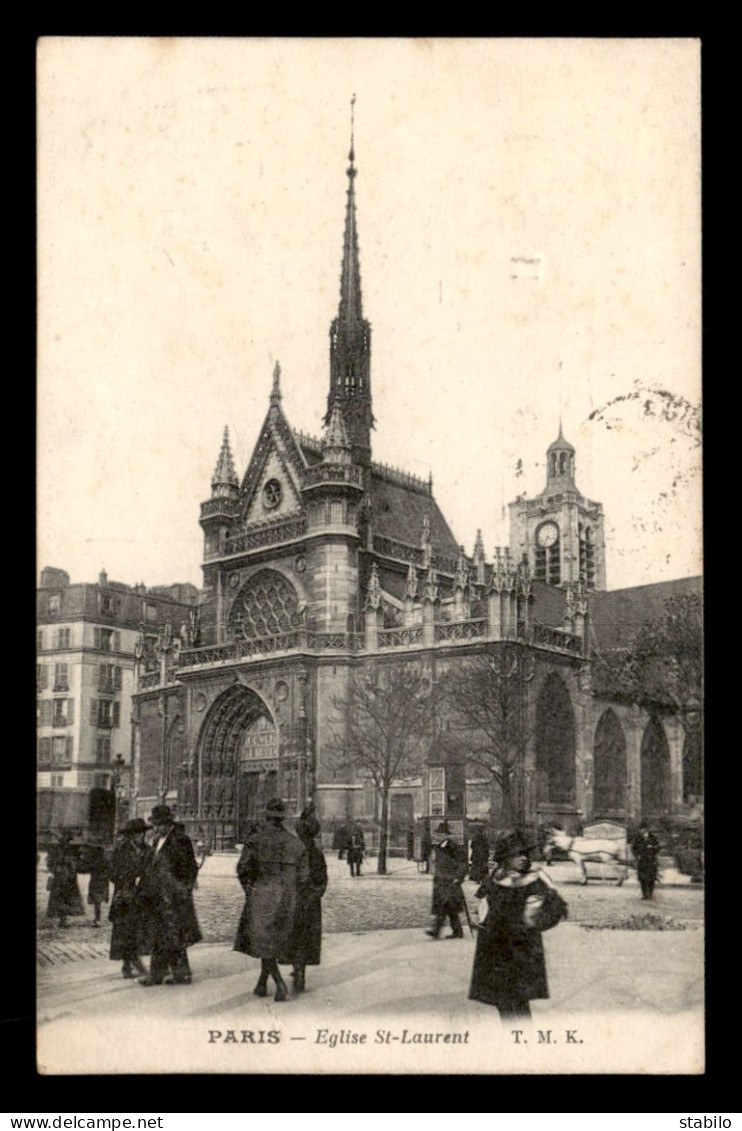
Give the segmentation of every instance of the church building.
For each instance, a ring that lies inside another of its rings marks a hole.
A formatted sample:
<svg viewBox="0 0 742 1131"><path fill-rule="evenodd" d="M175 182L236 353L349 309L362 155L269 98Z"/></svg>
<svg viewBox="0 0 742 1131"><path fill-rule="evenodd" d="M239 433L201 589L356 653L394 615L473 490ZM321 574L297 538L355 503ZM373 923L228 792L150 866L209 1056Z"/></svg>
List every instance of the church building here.
<svg viewBox="0 0 742 1131"><path fill-rule="evenodd" d="M167 800L190 831L201 828L215 848L238 844L271 796L280 795L293 816L313 799L324 828L358 818L372 837L380 799L368 775L339 770L332 753L343 724L335 709L357 674L386 665L422 664L436 675L516 643L530 667L522 706L530 729L517 786L520 815L531 825L558 820L567 828L599 816L633 821L648 809L665 814L683 811L683 725L681 713L603 701L594 693L591 670L595 636L591 612L607 595L603 510L576 487L576 452L561 433L546 451L546 486L540 495L510 503L511 541L488 561L480 534L470 555L456 540L434 497L432 482L373 461L372 331L363 311L356 214L354 149L351 142L338 310L330 325L328 397L321 438L294 431L282 395L280 366L274 368L264 423L244 475L238 476L226 427L207 498L201 505L204 586L197 616L190 619L186 638L163 642L153 671L140 662L134 703L135 753L133 792L135 811L146 816L156 802ZM491 779L432 747L415 773L393 784L390 801L393 844L417 818L499 819L501 801ZM650 765L656 793L642 793L642 774Z"/></svg>

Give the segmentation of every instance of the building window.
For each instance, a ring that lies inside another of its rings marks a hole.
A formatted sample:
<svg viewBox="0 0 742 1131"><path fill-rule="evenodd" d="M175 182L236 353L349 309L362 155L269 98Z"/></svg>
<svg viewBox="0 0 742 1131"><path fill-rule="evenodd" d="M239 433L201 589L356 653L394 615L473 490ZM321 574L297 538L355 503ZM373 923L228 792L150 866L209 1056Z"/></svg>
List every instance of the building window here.
<svg viewBox="0 0 742 1131"><path fill-rule="evenodd" d="M65 691L69 689L68 674L69 667L67 663L58 663L54 665L54 691Z"/></svg>
<svg viewBox="0 0 742 1131"><path fill-rule="evenodd" d="M52 710L53 704L51 699L42 699L37 702L37 710L38 724L40 727L51 726L52 720Z"/></svg>
<svg viewBox="0 0 742 1131"><path fill-rule="evenodd" d="M58 698L53 700L54 708L52 725L56 727L71 725L74 721L74 699Z"/></svg>
<svg viewBox="0 0 742 1131"><path fill-rule="evenodd" d="M44 690L48 685L48 675L49 673L48 666L44 664L37 664L36 669L37 673L36 677L37 685L37 690Z"/></svg>
<svg viewBox="0 0 742 1131"><path fill-rule="evenodd" d="M37 748L39 764L49 764L51 761L51 738L47 737L43 737L38 740Z"/></svg>
<svg viewBox="0 0 742 1131"><path fill-rule="evenodd" d="M50 593L48 596L48 613L51 615L55 615L59 613L61 609L61 593Z"/></svg>
<svg viewBox="0 0 742 1131"><path fill-rule="evenodd" d="M37 651L43 651L44 647L44 635L43 630L37 630Z"/></svg>
<svg viewBox="0 0 742 1131"><path fill-rule="evenodd" d="M109 764L111 759L111 739L109 734L98 735L96 741L96 761L100 764Z"/></svg>
<svg viewBox="0 0 742 1131"><path fill-rule="evenodd" d="M72 758L72 740L70 736L56 736L51 739L52 747L52 763L58 766L70 765Z"/></svg>
<svg viewBox="0 0 742 1131"><path fill-rule="evenodd" d="M104 774L93 774L93 783L95 788L101 788L108 789L110 783L108 774L102 773Z"/></svg>
<svg viewBox="0 0 742 1131"><path fill-rule="evenodd" d="M59 649L70 648L70 631L69 627L56 629L54 639L54 646Z"/></svg>
<svg viewBox="0 0 742 1131"><path fill-rule="evenodd" d="M64 787L64 774L51 774L50 781L51 787Z"/></svg>
<svg viewBox="0 0 742 1131"><path fill-rule="evenodd" d="M98 690L102 692L114 693L121 690L122 682L122 669L113 665L107 664L99 665L99 671Z"/></svg>
<svg viewBox="0 0 742 1131"><path fill-rule="evenodd" d="M93 725L100 727L115 727L120 725L120 703L107 700L101 700L93 699L91 702L91 711L90 720Z"/></svg>
<svg viewBox="0 0 742 1131"><path fill-rule="evenodd" d="M121 650L120 632L110 629L99 627L94 627L94 647L98 650L112 652Z"/></svg>
<svg viewBox="0 0 742 1131"><path fill-rule="evenodd" d="M156 623L158 619L158 608L156 604L149 602L144 602L144 618L146 623Z"/></svg>

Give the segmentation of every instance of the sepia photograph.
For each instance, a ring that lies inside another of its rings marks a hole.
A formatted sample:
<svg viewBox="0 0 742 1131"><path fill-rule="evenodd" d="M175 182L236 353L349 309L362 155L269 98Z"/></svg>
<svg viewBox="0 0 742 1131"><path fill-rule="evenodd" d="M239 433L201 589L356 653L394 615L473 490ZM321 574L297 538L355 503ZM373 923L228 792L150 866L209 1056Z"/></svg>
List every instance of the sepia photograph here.
<svg viewBox="0 0 742 1131"><path fill-rule="evenodd" d="M37 41L37 1071L44 1076L124 1074L704 1074L704 735L701 380L701 44L694 38L285 38L48 36Z"/></svg>

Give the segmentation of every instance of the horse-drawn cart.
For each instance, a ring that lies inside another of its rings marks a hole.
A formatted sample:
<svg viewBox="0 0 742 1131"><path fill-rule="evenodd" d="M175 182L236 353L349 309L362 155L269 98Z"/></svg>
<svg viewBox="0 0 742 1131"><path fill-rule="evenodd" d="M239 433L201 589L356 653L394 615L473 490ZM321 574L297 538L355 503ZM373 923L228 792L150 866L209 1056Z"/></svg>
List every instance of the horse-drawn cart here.
<svg viewBox="0 0 742 1131"><path fill-rule="evenodd" d="M581 835L576 837L570 836L560 829L552 828L547 843L566 852L568 858L578 865L581 871L583 885L591 878L605 880L615 880L620 887L628 875L628 851L627 832L625 827L610 821L603 821L585 827Z"/></svg>

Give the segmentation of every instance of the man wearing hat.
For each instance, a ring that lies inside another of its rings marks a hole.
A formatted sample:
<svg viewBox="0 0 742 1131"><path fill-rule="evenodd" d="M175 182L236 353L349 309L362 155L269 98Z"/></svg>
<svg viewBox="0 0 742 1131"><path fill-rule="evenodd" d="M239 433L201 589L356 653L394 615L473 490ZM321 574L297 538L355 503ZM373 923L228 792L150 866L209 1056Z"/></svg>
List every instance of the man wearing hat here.
<svg viewBox="0 0 742 1131"><path fill-rule="evenodd" d="M138 882L144 868L148 853L144 837L149 828L142 818L135 818L128 821L120 833L112 857L110 877L115 886L108 919L113 923L111 938L110 960L122 961L122 978L133 978L138 974L146 976L147 972L139 956L150 952L141 926L137 894Z"/></svg>
<svg viewBox="0 0 742 1131"><path fill-rule="evenodd" d="M167 805L158 805L152 810L151 820L154 831L153 846L148 855L139 884L139 902L145 929L151 933L152 949L149 975L139 982L145 986L163 984L169 972L168 984L191 984L191 973L186 948L202 938L195 912L192 892L199 872L191 840L186 834L176 828L173 814Z"/></svg>
<svg viewBox="0 0 742 1131"><path fill-rule="evenodd" d="M267 997L267 983L269 975L275 983L275 1002L287 1001L288 991L278 966L278 960L293 961L294 929L299 907L300 893L310 881L306 851L299 839L283 827L285 805L281 799L273 798L266 804L266 823L247 836L237 868L237 874L245 894L245 903L233 949L261 959L261 972L254 990L256 996Z"/></svg>
<svg viewBox="0 0 742 1131"><path fill-rule="evenodd" d="M487 900L487 912L478 933L469 994L470 999L496 1006L502 1018L530 1018L530 1000L548 998L549 994L541 933L566 916L566 905L545 872L531 869L530 857L533 847L524 835L516 832L500 838L495 847L494 857L496 868L478 889L475 897Z"/></svg>
<svg viewBox="0 0 742 1131"><path fill-rule="evenodd" d="M438 936L447 916L451 926L451 934L446 937L452 939L464 938L459 915L464 909L464 897L461 885L466 874L467 864L463 851L449 836L447 822L442 822L435 831L440 838L435 851L434 873L432 903L433 927L426 932L435 940Z"/></svg>
<svg viewBox="0 0 742 1131"><path fill-rule="evenodd" d="M651 899L659 876L659 857L661 849L659 840L650 829L647 821L643 819L640 824L638 831L631 841L631 848L635 858L637 869L637 874L641 888L643 901Z"/></svg>

